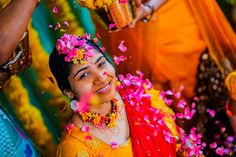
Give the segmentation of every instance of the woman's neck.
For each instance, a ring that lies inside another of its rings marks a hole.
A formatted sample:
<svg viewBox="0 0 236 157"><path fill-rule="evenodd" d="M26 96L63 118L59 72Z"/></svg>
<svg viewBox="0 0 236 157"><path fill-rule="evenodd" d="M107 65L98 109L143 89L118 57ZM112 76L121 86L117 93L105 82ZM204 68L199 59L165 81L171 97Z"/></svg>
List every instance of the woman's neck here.
<svg viewBox="0 0 236 157"><path fill-rule="evenodd" d="M93 107L92 105L90 108L90 112L94 113L103 114L101 115L106 115L110 113L111 113L112 107L112 102L110 101L111 102L104 103L100 105Z"/></svg>

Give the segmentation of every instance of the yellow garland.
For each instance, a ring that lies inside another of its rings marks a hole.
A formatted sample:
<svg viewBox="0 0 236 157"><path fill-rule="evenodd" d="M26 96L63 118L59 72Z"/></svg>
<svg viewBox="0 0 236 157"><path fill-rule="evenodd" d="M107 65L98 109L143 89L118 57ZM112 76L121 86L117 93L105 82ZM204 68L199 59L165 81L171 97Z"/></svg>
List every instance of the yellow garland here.
<svg viewBox="0 0 236 157"><path fill-rule="evenodd" d="M36 145L42 149L46 155L50 156L54 156L55 154L55 146L53 143L52 135L51 134L47 128L43 120L42 116L40 112L37 108L30 104L29 96L27 91L24 87L19 77L17 76L13 76L4 86L3 90L6 96L11 103L18 119L22 122L23 126L29 135Z"/></svg>
<svg viewBox="0 0 236 157"><path fill-rule="evenodd" d="M88 9L93 10L105 8L112 4L113 3L118 1L116 0L77 0L79 4L83 7L87 7Z"/></svg>
<svg viewBox="0 0 236 157"><path fill-rule="evenodd" d="M52 10L52 9L55 5L58 9L59 10L57 14L54 14L57 19L58 17L59 21L57 21L61 23L61 26L65 20L66 21L69 23L69 27L64 27L68 32L70 34L83 35L84 33L84 29L80 27L78 22L77 21L76 17L72 12L69 4L68 1L64 0L58 0L54 1L50 0L45 0L45 2L48 8Z"/></svg>
<svg viewBox="0 0 236 157"><path fill-rule="evenodd" d="M50 92L51 96L49 103L49 104L53 106L57 106L58 108L62 108L67 107L69 103L65 96L63 95L57 86L56 81L54 84L50 81L49 77L50 77L54 80L53 76L50 71L48 64L49 60L49 56L48 54L42 46L37 32L30 24L29 29L29 34L30 47L31 49L33 62L32 63L32 67L35 71L38 78L38 83L39 87L42 91L46 91ZM69 118L71 114L71 110L65 110L68 112L63 112L59 114L60 118L64 119L62 120L67 122L68 116Z"/></svg>

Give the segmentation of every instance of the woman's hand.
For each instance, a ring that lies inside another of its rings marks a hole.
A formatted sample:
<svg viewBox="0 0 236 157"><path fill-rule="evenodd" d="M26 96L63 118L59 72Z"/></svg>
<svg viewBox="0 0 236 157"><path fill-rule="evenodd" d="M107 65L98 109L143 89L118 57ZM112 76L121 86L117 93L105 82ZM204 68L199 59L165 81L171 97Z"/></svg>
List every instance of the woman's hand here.
<svg viewBox="0 0 236 157"><path fill-rule="evenodd" d="M131 22L132 23L128 25L128 27L133 28L135 26L136 22L137 22L146 17L149 15L153 16L151 15L162 6L167 0L145 0L147 1L141 0L135 0L136 8L136 18Z"/></svg>
<svg viewBox="0 0 236 157"><path fill-rule="evenodd" d="M146 17L152 13L152 9L145 5L141 3L137 3L139 4L136 4L136 6L140 6L136 8L136 15L135 19L131 22L132 23L127 26L130 28L134 28L136 23L137 22L144 18L145 17ZM140 0L135 0L138 1Z"/></svg>

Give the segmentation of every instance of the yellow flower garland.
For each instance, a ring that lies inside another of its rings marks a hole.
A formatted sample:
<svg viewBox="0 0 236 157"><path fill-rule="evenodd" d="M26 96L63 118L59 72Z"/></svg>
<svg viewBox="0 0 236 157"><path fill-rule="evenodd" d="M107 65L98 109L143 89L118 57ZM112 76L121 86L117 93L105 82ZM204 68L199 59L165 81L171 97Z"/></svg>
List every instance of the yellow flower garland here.
<svg viewBox="0 0 236 157"><path fill-rule="evenodd" d="M52 156L56 155L55 154L55 146L53 143L52 135L51 134L47 128L43 120L42 116L40 112L37 108L30 104L29 96L27 91L24 87L19 77L17 76L13 76L4 86L3 90L6 96L13 106L13 108L19 120L22 122L23 126L35 144L43 150L45 155Z"/></svg>
<svg viewBox="0 0 236 157"><path fill-rule="evenodd" d="M70 6L68 2L64 0L58 0L54 1L50 0L45 0L45 2L48 8L52 10L52 9L55 5L58 9L60 11L56 14L54 14L57 19L58 17L60 23L62 24L65 20L66 21L69 23L69 27L65 27L65 31L66 29L70 34L83 35L84 33L84 29L80 27L78 22L77 21L76 17L71 11L71 10Z"/></svg>
<svg viewBox="0 0 236 157"><path fill-rule="evenodd" d="M117 1L118 0L78 0L78 3L83 7L85 7L91 10L93 10L105 8L112 4L113 3Z"/></svg>
<svg viewBox="0 0 236 157"><path fill-rule="evenodd" d="M50 77L54 80L53 76L50 71L48 64L49 60L49 56L48 54L42 46L37 32L30 24L29 28L29 32L30 36L29 35L30 47L31 49L33 62L32 63L32 67L35 71L38 78L38 83L39 87L42 91L46 91L50 92L51 96L49 103L49 105L55 106L61 108L67 107L69 103L65 96L63 95L57 86L56 81L54 84L50 81L49 77ZM65 122L71 114L71 110L66 110L66 112L61 112L59 115L61 119Z"/></svg>

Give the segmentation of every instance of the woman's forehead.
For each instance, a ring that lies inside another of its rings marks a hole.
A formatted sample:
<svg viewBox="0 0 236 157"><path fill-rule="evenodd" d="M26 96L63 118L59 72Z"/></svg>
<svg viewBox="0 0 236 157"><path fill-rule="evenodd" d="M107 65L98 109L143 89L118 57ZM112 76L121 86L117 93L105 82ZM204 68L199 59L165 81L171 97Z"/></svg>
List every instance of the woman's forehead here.
<svg viewBox="0 0 236 157"><path fill-rule="evenodd" d="M94 54L92 56L88 57L86 61L82 63L74 64L72 66L72 71L75 67L77 69L81 67L85 67L92 64L96 63L97 60L103 56L104 56L102 53L95 49L93 49Z"/></svg>

